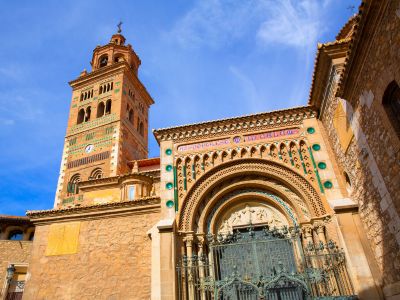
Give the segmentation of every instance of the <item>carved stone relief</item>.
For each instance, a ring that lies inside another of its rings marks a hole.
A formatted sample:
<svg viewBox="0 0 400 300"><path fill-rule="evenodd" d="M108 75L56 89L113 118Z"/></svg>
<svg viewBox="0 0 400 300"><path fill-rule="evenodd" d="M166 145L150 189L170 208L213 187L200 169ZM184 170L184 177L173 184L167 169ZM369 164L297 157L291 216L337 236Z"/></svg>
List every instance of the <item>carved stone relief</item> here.
<svg viewBox="0 0 400 300"><path fill-rule="evenodd" d="M258 204L251 204L247 203L247 204L236 207L225 214L222 218L218 228L218 233L225 234L232 233L234 229L246 227L250 225L267 225L272 228L277 227L288 226L288 223L284 215L275 208L274 207Z"/></svg>

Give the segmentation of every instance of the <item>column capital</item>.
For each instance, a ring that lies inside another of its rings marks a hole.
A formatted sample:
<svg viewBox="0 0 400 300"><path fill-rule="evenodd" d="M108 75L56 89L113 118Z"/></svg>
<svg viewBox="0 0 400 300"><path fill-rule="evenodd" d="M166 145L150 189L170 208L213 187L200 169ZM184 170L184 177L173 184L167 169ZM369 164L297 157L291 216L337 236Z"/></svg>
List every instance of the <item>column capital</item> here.
<svg viewBox="0 0 400 300"><path fill-rule="evenodd" d="M310 237L312 236L312 232L313 228L311 224L304 224L301 228L302 232L305 237Z"/></svg>

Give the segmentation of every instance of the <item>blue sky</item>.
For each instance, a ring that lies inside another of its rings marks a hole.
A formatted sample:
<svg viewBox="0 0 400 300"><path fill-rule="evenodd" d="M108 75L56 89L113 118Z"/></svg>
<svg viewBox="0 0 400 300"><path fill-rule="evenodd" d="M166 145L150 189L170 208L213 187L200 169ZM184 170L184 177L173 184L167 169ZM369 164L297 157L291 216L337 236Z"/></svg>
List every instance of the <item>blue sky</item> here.
<svg viewBox="0 0 400 300"><path fill-rule="evenodd" d="M26 210L51 208L53 204L71 96L68 81L75 79L84 68L90 70L91 54L96 45L108 42L119 20L123 21L123 33L143 62L138 75L156 102L150 112L150 128L158 128L303 105L307 102L317 43L331 41L353 12L347 8L353 4L357 8L360 1L348 0L203 0L83 1L39 1L3 1L0 13L0 35L2 40L0 50L0 214L24 215ZM158 146L150 131L150 156L158 156Z"/></svg>

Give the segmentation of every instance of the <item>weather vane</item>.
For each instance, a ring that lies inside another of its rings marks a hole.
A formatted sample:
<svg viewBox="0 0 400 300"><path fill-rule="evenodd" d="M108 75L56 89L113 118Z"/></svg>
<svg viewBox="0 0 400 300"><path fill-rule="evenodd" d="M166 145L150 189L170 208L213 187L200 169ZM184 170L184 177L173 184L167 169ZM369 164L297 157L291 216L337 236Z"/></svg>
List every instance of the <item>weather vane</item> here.
<svg viewBox="0 0 400 300"><path fill-rule="evenodd" d="M117 25L118 29L118 33L121 33L122 29L121 30L121 25L124 24L120 21Z"/></svg>

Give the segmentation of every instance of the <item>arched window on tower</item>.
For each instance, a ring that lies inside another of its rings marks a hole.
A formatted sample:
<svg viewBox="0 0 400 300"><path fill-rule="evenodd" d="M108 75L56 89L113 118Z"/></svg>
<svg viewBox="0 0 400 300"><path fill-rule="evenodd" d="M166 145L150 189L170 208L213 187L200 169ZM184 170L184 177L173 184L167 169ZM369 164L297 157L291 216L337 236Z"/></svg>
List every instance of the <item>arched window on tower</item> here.
<svg viewBox="0 0 400 300"><path fill-rule="evenodd" d="M78 113L77 120L77 124L81 124L84 120L85 116L85 111L84 109L80 109Z"/></svg>
<svg viewBox="0 0 400 300"><path fill-rule="evenodd" d="M133 109L130 109L128 115L128 119L133 125L134 121L134 114Z"/></svg>
<svg viewBox="0 0 400 300"><path fill-rule="evenodd" d="M99 89L99 94L102 94L103 92L103 87L101 85Z"/></svg>
<svg viewBox="0 0 400 300"><path fill-rule="evenodd" d="M398 137L400 137L400 88L396 81L392 81L386 89L384 94L382 103L386 112L388 118Z"/></svg>
<svg viewBox="0 0 400 300"><path fill-rule="evenodd" d="M105 110L105 114L110 114L111 112L111 108L112 102L111 104L111 99L109 99L108 101L107 99Z"/></svg>
<svg viewBox="0 0 400 300"><path fill-rule="evenodd" d="M110 83L108 83L107 86L107 92L110 91Z"/></svg>
<svg viewBox="0 0 400 300"><path fill-rule="evenodd" d="M144 136L144 127L143 122L140 122L139 129L139 131L140 135Z"/></svg>
<svg viewBox="0 0 400 300"><path fill-rule="evenodd" d="M91 108L90 106L86 108L85 121L86 122L90 121L91 112Z"/></svg>
<svg viewBox="0 0 400 300"><path fill-rule="evenodd" d="M115 63L120 62L124 60L124 58L122 54L116 54L114 57L114 61Z"/></svg>
<svg viewBox="0 0 400 300"><path fill-rule="evenodd" d="M78 184L81 180L81 178L80 174L74 174L71 178L67 185L67 193L72 194L77 194L79 193L79 189Z"/></svg>
<svg viewBox="0 0 400 300"><path fill-rule="evenodd" d="M103 177L103 173L101 168L97 168L93 170L89 178L89 180L93 180L102 178Z"/></svg>
<svg viewBox="0 0 400 300"><path fill-rule="evenodd" d="M100 68L106 66L107 66L108 62L108 57L109 56L105 55L101 57L100 56L99 62L99 66Z"/></svg>
<svg viewBox="0 0 400 300"><path fill-rule="evenodd" d="M97 108L97 113L96 117L98 118L103 116L105 111L105 107L104 102L100 102Z"/></svg>

